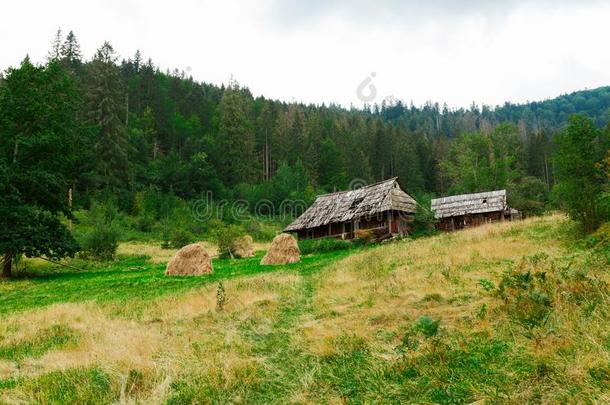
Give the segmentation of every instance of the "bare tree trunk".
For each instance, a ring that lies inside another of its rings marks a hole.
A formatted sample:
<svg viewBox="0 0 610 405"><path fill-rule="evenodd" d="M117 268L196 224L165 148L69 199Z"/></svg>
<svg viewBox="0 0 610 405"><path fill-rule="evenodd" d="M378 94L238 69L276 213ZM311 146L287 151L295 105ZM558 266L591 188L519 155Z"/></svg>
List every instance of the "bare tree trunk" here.
<svg viewBox="0 0 610 405"><path fill-rule="evenodd" d="M10 279L12 275L12 260L13 256L12 253L5 253L4 257L2 259L3 266L2 267L2 272L0 277Z"/></svg>

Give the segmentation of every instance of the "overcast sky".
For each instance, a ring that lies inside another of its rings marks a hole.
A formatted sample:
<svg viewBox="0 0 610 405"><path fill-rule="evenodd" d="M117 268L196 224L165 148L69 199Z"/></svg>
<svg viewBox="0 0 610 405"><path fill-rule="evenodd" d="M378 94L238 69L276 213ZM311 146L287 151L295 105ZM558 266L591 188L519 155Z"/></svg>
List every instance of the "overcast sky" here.
<svg viewBox="0 0 610 405"><path fill-rule="evenodd" d="M610 85L610 2L551 0L518 1L446 0L406 1L393 0L225 1L77 0L30 1L22 0L3 3L0 30L0 69L18 65L27 52L34 61L44 61L56 28L74 31L88 60L105 39L111 42L122 58L131 57L137 48L163 69L184 69L197 80L219 84L227 82L232 75L255 94L280 100L362 106L364 100L380 101L389 96L419 105L428 100L446 102L452 107L468 106L473 102L494 105L507 101L518 102L544 99L582 89Z"/></svg>

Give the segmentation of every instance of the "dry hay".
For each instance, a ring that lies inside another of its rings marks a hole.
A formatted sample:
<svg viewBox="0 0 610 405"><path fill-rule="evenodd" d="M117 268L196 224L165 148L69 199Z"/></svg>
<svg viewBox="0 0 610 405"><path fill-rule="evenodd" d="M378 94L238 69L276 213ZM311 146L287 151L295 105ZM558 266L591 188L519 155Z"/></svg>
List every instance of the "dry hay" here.
<svg viewBox="0 0 610 405"><path fill-rule="evenodd" d="M233 247L233 253L235 257L242 258L247 258L254 257L255 252L254 251L254 244L253 239L250 235L246 235L239 238L234 242Z"/></svg>
<svg viewBox="0 0 610 405"><path fill-rule="evenodd" d="M300 250L296 240L291 234L283 233L276 236L273 240L270 248L266 254L262 259L260 263L262 265L278 265L283 264L296 263L300 261Z"/></svg>
<svg viewBox="0 0 610 405"><path fill-rule="evenodd" d="M173 258L168 262L165 274L167 276L195 276L213 273L212 263L210 255L206 252L201 244L195 243L186 246L179 250Z"/></svg>

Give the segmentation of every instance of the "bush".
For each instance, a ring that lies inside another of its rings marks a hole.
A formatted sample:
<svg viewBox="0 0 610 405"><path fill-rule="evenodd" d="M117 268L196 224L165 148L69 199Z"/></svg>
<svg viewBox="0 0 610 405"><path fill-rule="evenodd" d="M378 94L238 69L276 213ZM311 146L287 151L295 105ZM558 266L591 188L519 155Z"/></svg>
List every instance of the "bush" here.
<svg viewBox="0 0 610 405"><path fill-rule="evenodd" d="M94 204L91 209L87 220L91 226L90 231L84 234L81 244L82 248L82 255L94 258L100 260L110 260L114 259L118 247L119 233L118 225L121 219L115 200L110 199L103 203Z"/></svg>
<svg viewBox="0 0 610 405"><path fill-rule="evenodd" d="M320 239L314 239L302 240L298 242L298 244L302 254L321 253L350 249L354 246L350 241L332 238L322 238Z"/></svg>
<svg viewBox="0 0 610 405"><path fill-rule="evenodd" d="M233 252L235 243L238 239L244 235L244 231L240 226L234 225L221 225L215 233L216 238L218 246L219 253L221 257L226 257L230 256L233 257Z"/></svg>
<svg viewBox="0 0 610 405"><path fill-rule="evenodd" d="M354 232L355 239L354 242L355 243L360 246L365 245L372 243L375 239L375 235L373 231L368 229L359 229Z"/></svg>
<svg viewBox="0 0 610 405"><path fill-rule="evenodd" d="M435 320L427 316L421 316L416 322L413 326L413 331L422 333L425 337L430 338L436 336L438 333L440 322L440 320Z"/></svg>
<svg viewBox="0 0 610 405"><path fill-rule="evenodd" d="M192 233L187 230L179 228L176 228L171 231L169 239L169 244L171 247L179 249L194 242L196 238Z"/></svg>
<svg viewBox="0 0 610 405"><path fill-rule="evenodd" d="M102 226L94 228L94 230L85 235L84 239L81 244L83 255L91 257L100 260L111 260L115 257L118 246L118 239L119 235L117 230L111 226Z"/></svg>
<svg viewBox="0 0 610 405"><path fill-rule="evenodd" d="M431 197L427 195L424 195L417 198L417 202L418 202L412 225L412 230L411 232L413 236L425 236L434 234L436 230L435 226L436 222L434 211L430 210L431 202Z"/></svg>

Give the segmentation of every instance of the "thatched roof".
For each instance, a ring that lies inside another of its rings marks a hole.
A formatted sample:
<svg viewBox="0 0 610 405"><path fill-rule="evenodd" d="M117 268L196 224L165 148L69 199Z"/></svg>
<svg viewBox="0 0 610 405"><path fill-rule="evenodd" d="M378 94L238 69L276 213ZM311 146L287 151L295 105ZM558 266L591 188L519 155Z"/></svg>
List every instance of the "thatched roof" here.
<svg viewBox="0 0 610 405"><path fill-rule="evenodd" d="M434 212L437 219L470 214L504 211L507 209L506 190L497 190L495 191L468 194L456 195L432 200L431 207Z"/></svg>
<svg viewBox="0 0 610 405"><path fill-rule="evenodd" d="M304 213L284 230L289 231L295 231L301 229L308 229L333 223L340 223L367 216L372 216L385 211L393 210L411 213L416 212L416 201L402 190L398 184L396 177L384 181L354 190L333 193L318 196L315 201Z"/></svg>

